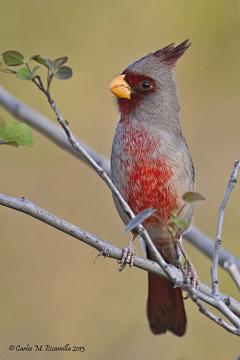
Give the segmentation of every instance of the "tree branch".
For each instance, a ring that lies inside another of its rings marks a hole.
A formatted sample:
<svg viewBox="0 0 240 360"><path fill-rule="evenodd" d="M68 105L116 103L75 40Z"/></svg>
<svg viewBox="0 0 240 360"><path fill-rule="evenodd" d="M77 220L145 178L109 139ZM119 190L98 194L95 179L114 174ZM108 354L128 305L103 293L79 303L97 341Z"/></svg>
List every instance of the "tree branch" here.
<svg viewBox="0 0 240 360"><path fill-rule="evenodd" d="M17 199L0 194L0 204L27 214L67 234L80 240L96 249L104 256L120 260L122 256L123 249L83 230L72 224L62 219L57 217L32 203L24 198ZM201 284L199 290L191 288L191 297L194 297L194 301L197 303L197 299L201 300L218 309L218 302L211 295L211 288L204 284ZM133 265L139 268L156 274L163 277L168 278L167 276L157 263L142 257L135 255ZM236 317L240 315L240 303L227 295L219 293L220 300L231 312L231 317L236 326L240 328L240 320ZM182 290L189 291L189 287L186 286L183 281L183 276L180 270L173 266L169 266L174 280ZM224 312L226 311L220 305L219 310ZM236 333L239 330L235 329L232 333Z"/></svg>
<svg viewBox="0 0 240 360"><path fill-rule="evenodd" d="M0 104L17 119L27 124L41 133L60 147L86 162L80 154L71 146L60 128L49 120L18 100L0 86ZM204 234L198 229L192 225L189 231L184 234L184 237L208 257L212 259L214 251L214 241ZM108 159L95 151L81 141L77 139L77 141L81 146L95 161L106 173L108 175L110 175L110 165ZM224 262L230 262L234 264L240 272L240 260L226 250L221 247L219 255L219 265L224 267Z"/></svg>
<svg viewBox="0 0 240 360"><path fill-rule="evenodd" d="M235 334L236 335L240 335L240 329L237 329L233 327L220 318L210 312L202 303L199 298L194 297L196 296L191 296L192 300L197 304L201 313L208 317L219 325L226 329L228 331Z"/></svg>
<svg viewBox="0 0 240 360"><path fill-rule="evenodd" d="M237 181L237 177L240 166L240 157L236 162L235 160L234 166L224 197L219 209L219 213L216 234L215 245L215 249L211 268L212 286L212 293L215 298L218 298L219 294L218 270L218 262L220 249L222 241L221 238L222 229L225 211L228 200L231 193ZM240 286L238 283L238 287Z"/></svg>

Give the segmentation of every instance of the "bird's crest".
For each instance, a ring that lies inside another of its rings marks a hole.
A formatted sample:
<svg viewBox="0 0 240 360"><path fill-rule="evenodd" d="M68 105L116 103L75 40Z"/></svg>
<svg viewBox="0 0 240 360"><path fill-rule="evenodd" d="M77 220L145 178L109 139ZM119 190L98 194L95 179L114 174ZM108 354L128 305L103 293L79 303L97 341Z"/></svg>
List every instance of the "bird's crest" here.
<svg viewBox="0 0 240 360"><path fill-rule="evenodd" d="M173 43L169 45L164 48L160 49L153 53L153 56L159 57L162 61L166 62L171 68L174 68L175 67L178 60L185 52L191 44L192 43L188 43L189 40L188 39L186 40L177 46L175 48L175 43Z"/></svg>

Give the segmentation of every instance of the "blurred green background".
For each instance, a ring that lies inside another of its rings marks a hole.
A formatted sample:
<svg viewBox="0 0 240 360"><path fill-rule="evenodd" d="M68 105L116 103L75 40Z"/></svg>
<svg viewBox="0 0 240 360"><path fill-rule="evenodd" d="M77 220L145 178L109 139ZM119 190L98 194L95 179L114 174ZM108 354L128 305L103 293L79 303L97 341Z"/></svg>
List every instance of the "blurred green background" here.
<svg viewBox="0 0 240 360"><path fill-rule="evenodd" d="M188 38L193 43L176 67L179 95L182 107L181 116L183 130L195 165L197 190L208 200L196 206L194 224L213 238L215 234L218 211L235 161L240 155L239 83L239 5L237 1L124 1L45 1L8 1L1 2L1 53L8 50L18 50L26 57L37 54L54 59L67 55L74 74L69 81L53 80L52 95L64 117L68 120L75 135L106 156L110 158L111 146L118 115L114 97L108 90L109 82L129 64L150 52L173 42L177 44ZM218 326L202 315L190 300L186 301L188 320L187 334L180 339L170 334L158 337L150 334L145 312L147 293L147 274L135 268L119 273L116 260L100 258L93 264L97 252L90 247L24 214L2 207L1 212L3 315L3 332L2 351L4 359L68 359L72 358L99 359L236 359L239 349L239 339ZM1 146L1 192L12 197L25 197L46 210L123 248L129 240L129 234L122 236L124 227L115 209L109 190L96 174L84 164L57 147L32 129L34 148ZM33 84L18 80L13 76L0 73L2 85L15 96L56 123L56 119L44 97ZM239 183L234 190L227 206L222 238L224 247L239 256L240 210ZM63 346L68 343L72 346L85 346L85 353L22 352L8 351L10 345L40 345ZM194 263L201 280L210 285L210 260L185 241L186 249ZM237 298L237 291L231 279L224 271L219 270L220 290ZM1 115L8 123L16 120L1 108Z"/></svg>

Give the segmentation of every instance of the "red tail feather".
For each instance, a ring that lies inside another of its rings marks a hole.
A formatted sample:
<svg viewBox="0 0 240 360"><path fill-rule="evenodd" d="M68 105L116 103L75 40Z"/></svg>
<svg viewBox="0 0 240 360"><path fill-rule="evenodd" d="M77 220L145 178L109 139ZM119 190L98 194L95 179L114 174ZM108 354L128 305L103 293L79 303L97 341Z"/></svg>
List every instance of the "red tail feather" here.
<svg viewBox="0 0 240 360"><path fill-rule="evenodd" d="M155 334L161 334L170 331L176 335L181 336L185 335L186 327L186 316L184 308L182 296L182 292L180 288L173 288L173 283L168 280L151 273L149 273L149 290L147 306L147 314L151 331Z"/></svg>

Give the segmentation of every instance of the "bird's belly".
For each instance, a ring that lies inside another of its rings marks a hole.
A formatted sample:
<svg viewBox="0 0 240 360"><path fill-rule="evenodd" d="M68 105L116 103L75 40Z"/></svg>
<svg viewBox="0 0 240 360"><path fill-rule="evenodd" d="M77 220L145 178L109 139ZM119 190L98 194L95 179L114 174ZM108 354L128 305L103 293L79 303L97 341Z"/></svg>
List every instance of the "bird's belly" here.
<svg viewBox="0 0 240 360"><path fill-rule="evenodd" d="M123 161L123 165L125 170L125 183L121 190L123 196L135 214L136 214L147 208L152 207L157 210L156 214L162 218L165 222L169 221L178 197L171 184L171 180L173 173L171 167L167 165L165 161L160 159L156 160L144 159L135 159L129 163L128 161ZM151 217L144 223L160 223L155 217Z"/></svg>

